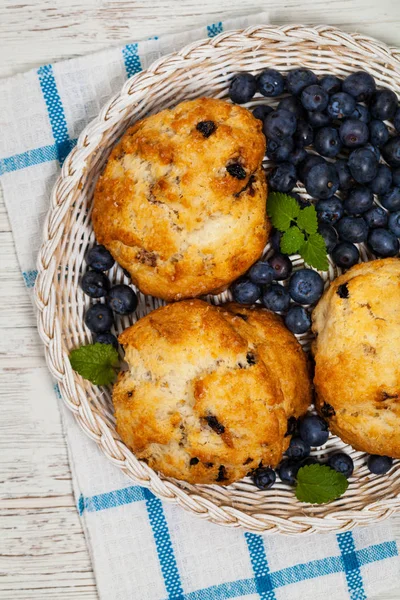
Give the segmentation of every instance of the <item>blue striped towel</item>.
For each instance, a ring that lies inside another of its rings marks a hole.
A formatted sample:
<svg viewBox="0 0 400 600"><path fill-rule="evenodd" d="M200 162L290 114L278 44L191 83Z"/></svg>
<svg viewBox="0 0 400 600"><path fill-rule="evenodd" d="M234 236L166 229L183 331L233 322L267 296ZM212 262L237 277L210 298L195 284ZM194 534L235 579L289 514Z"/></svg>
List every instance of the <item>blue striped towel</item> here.
<svg viewBox="0 0 400 600"><path fill-rule="evenodd" d="M59 402L67 439L75 494L97 580L99 595L103 600L217 600L231 598L274 600L325 600L328 594L331 600L362 600L399 584L398 553L390 522L345 533L296 538L257 535L214 525L195 518L175 505L164 504L146 489L134 485L100 453L96 446L78 428L72 416ZM95 117L106 100L119 90L126 78L146 67L159 56L205 36L211 37L225 30L265 21L265 14L209 25L199 30L149 40L40 68L0 82L0 181L13 230L20 265L27 288L31 289L35 280L35 259L41 240L42 223L48 208L50 191L59 172L60 166L86 124ZM41 382L37 393L60 395L50 379Z"/></svg>

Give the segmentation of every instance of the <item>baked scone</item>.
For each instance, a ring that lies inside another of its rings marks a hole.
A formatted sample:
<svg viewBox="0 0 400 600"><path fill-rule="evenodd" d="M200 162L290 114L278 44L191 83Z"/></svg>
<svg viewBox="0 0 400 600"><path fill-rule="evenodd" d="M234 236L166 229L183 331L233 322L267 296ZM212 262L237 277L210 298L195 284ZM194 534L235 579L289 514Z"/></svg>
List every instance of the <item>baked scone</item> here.
<svg viewBox="0 0 400 600"><path fill-rule="evenodd" d="M328 419L331 431L358 450L400 458L400 280L400 258L387 258L357 265L334 281L319 302L313 313L313 330L317 336L313 346L315 361L315 384L318 411L323 417Z"/></svg>
<svg viewBox="0 0 400 600"><path fill-rule="evenodd" d="M141 120L128 130L113 150L103 173L96 186L92 219L97 241L106 246L120 265L130 272L133 281L143 293L170 300L192 297L222 290L247 270L260 256L266 243L270 226L266 216L267 183L261 164L265 151L265 141L260 122L245 108L216 99L202 98L181 103L172 110L166 110Z"/></svg>
<svg viewBox="0 0 400 600"><path fill-rule="evenodd" d="M295 418L303 414L310 403L310 385L306 357L296 339L285 327L280 318L264 309L251 309L233 304L218 308L200 300L187 300L163 307L147 315L120 335L119 340L124 348L129 371L121 372L113 392L117 429L122 439L138 457L147 461L150 466L166 475L194 483L214 483L225 485L240 479L261 464L276 466L288 445Z"/></svg>

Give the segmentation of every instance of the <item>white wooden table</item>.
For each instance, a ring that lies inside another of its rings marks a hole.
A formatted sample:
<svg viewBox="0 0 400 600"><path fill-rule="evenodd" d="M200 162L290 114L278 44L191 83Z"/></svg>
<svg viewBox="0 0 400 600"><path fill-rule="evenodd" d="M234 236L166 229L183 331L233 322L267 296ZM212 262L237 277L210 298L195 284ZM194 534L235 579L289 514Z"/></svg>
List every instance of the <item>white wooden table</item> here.
<svg viewBox="0 0 400 600"><path fill-rule="evenodd" d="M57 407L52 400L47 404L40 395L40 379L46 369L41 343L38 336L32 307L26 293L16 258L11 231L4 205L0 197L0 393L1 409L0 432L0 480L1 488L0 519L0 598L17 600L52 599L94 600L98 598L89 556L73 499L67 453ZM400 45L400 0L264 0L178 0L97 0L0 0L0 77L5 77L48 62L92 52L111 45L167 32L180 31L224 18L268 10L272 23L302 22L312 24L329 23L350 31L359 31L376 37L392 45ZM390 594L379 596L380 600L400 599L400 581L398 588ZM400 542L400 516L394 519Z"/></svg>

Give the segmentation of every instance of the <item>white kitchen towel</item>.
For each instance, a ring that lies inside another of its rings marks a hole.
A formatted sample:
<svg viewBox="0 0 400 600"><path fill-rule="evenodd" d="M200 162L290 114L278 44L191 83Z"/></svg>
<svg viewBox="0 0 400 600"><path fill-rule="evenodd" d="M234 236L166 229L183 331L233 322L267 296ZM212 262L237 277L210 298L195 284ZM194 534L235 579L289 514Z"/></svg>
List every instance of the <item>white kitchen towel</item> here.
<svg viewBox="0 0 400 600"><path fill-rule="evenodd" d="M398 553L390 521L344 533L295 538L280 536L262 536L217 526L193 517L178 507L162 502L147 490L135 485L107 460L79 428L59 397L68 444L75 494L97 580L99 596L103 600L217 600L231 598L274 600L327 600L363 600L398 585L400 575ZM99 111L108 98L119 90L126 78L145 68L159 56L205 36L211 37L226 30L267 21L266 15L259 15L211 24L201 29L130 44L88 56L45 66L0 82L0 180L13 231L20 265L27 288L32 289L36 277L35 262L41 240L43 219L48 209L50 192L63 161L83 128ZM60 394L49 378L48 393Z"/></svg>

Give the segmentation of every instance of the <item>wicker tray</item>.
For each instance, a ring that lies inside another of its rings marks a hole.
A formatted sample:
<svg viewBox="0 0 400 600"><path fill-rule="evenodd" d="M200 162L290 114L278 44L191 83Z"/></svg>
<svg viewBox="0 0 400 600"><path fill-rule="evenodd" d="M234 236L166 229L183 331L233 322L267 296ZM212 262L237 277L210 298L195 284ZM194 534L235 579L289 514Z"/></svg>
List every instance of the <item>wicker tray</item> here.
<svg viewBox="0 0 400 600"><path fill-rule="evenodd" d="M327 26L312 28L295 25L284 27L260 26L221 34L217 37L196 42L173 54L161 58L149 68L128 80L119 94L104 107L100 114L81 134L76 147L67 158L52 194L50 210L45 224L44 241L38 260L38 276L35 291L39 313L38 324L40 334L45 344L48 367L59 383L63 399L86 434L94 440L108 458L138 484L147 487L163 500L175 502L193 514L221 525L240 527L256 532L277 532L294 535L348 530L354 526L384 519L400 508L400 461L396 461L389 476L372 476L365 467L365 456L331 436L324 448L315 450L314 455L322 457L336 449L345 449L355 460L355 471L345 496L326 505L316 506L298 503L291 488L279 482L270 491L258 491L247 478L226 488L210 485L191 485L162 477L136 458L119 438L115 430L110 389L93 386L72 371L68 358L70 349L91 341L91 335L85 327L83 317L90 300L82 292L78 284L83 270L85 250L95 242L90 217L93 188L111 149L122 132L134 121L184 100L201 96L226 97L230 76L241 69L256 72L271 66L283 71L299 66L312 68L317 74L330 73L342 76L359 69L368 70L380 84L400 92L400 50L391 48L373 39L358 35L351 35ZM136 319L163 303L159 300L141 295ZM116 282L128 282L119 266L114 268L109 277ZM323 277L333 279L338 273L332 264ZM125 317L118 320L119 331L132 323ZM209 300L218 303L229 297L226 293ZM294 267L303 264L299 256L293 256ZM257 96L251 105L267 100ZM302 343L307 348L309 337L303 336ZM362 248L363 261L370 258Z"/></svg>

